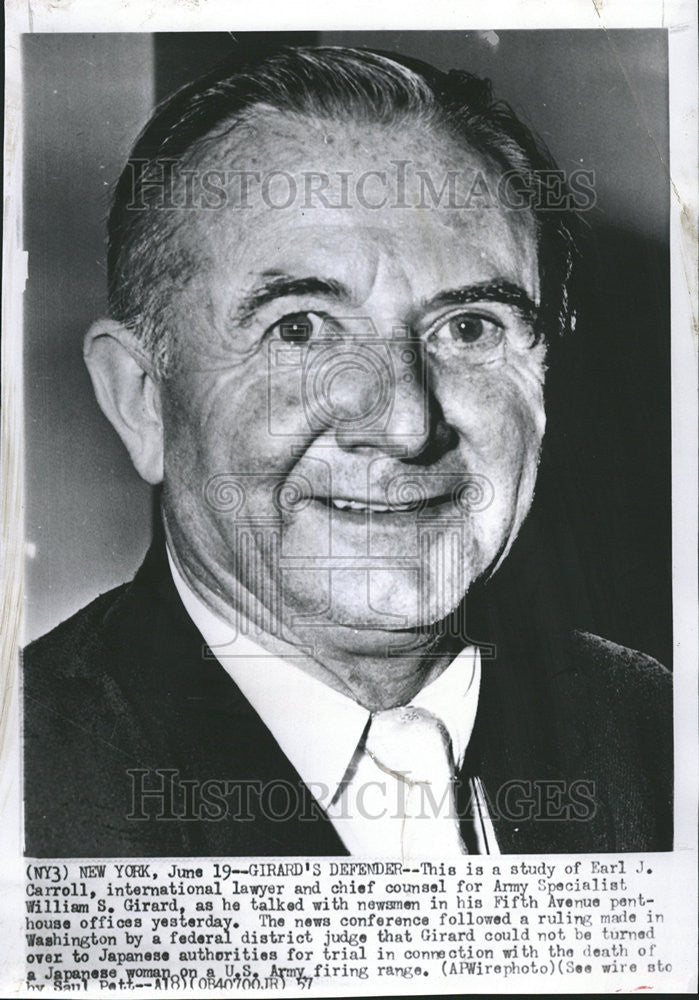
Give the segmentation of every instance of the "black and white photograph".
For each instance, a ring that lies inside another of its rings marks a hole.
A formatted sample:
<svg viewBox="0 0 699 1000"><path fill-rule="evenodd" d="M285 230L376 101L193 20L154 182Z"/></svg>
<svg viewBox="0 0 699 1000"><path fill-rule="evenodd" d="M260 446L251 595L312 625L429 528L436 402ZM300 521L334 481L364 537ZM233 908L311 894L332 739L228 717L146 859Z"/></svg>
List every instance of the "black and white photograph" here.
<svg viewBox="0 0 699 1000"><path fill-rule="evenodd" d="M691 295L691 260L672 249L684 170L672 176L671 33L666 26L524 26L336 30L134 29L22 31L16 38L21 85L21 212L18 218L21 383L23 600L17 645L18 839L27 895L26 989L132 989L245 990L321 995L537 991L548 974L553 992L691 988L692 967L672 970L660 938L683 883L674 859L688 856L694 733L680 743L697 665L680 628L696 581L679 588L692 531L681 541L677 474L695 432L692 401L683 432L676 359L690 333L676 330ZM399 917L376 917L379 891L408 899ZM473 909L509 929L474 931ZM59 934L36 914L72 913ZM66 952L49 970L46 947ZM224 914L252 905L248 921Z"/></svg>
<svg viewBox="0 0 699 1000"><path fill-rule="evenodd" d="M36 510L38 533L27 593L70 601L58 564L73 572L78 593L116 568L148 533L153 540L132 581L105 592L28 647L25 654L26 845L31 856L402 854L415 844L442 853L671 850L672 844L668 178L632 123L626 146L609 126L629 109L602 87L581 102L580 67L604 63L608 41L598 33L514 33L469 41L440 32L399 37L287 38L282 34L154 38L154 69L165 96L131 151L110 199L105 252L106 307L93 323L71 322L81 301L61 304L71 317L60 343L45 335L63 270L89 219L44 187L45 204L28 198L29 271L27 366L46 366L30 408L41 443L64 466L54 435L74 440L72 479L87 509L102 495L100 516L120 523L82 542L84 515L54 526L52 482L29 483L29 538ZM552 57L572 63L572 85L557 114L598 117L598 156L624 155L628 165L603 178L587 147L546 130L561 148L562 168L525 121L525 93L520 119L487 78L468 71L470 50L508 71L499 86L523 85L507 50L533 64ZM76 96L79 65L125 64L139 38L29 36L25 43L29 120ZM660 145L667 147L665 40L661 33L631 32L616 40L636 66ZM148 491L103 466L100 407ZM57 168L42 128L26 135L29 189ZM636 170L636 189L621 218L599 201ZM78 413L65 397L86 381L83 358L96 396ZM60 61L64 87L54 96L45 84ZM445 815L428 816L427 782ZM73 136L65 154L86 169ZM55 140L68 138L54 110ZM59 381L66 408L53 413ZM60 551L43 556L45 533ZM65 186L67 162L52 183Z"/></svg>

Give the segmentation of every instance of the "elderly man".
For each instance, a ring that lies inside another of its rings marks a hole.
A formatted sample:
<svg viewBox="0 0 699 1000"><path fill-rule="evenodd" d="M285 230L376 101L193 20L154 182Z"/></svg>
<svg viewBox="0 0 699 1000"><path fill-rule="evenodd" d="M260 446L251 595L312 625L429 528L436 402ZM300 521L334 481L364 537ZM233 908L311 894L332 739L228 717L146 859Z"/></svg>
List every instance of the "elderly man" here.
<svg viewBox="0 0 699 1000"><path fill-rule="evenodd" d="M146 482L163 487L157 536L135 580L103 596L29 648L25 660L26 830L32 855L386 855L406 858L480 853L670 849L671 734L668 673L650 658L590 635L530 623L508 628L507 614L485 615L475 642L465 601L505 560L531 504L545 421L543 390L548 342L572 327L573 219L558 200L552 211L542 181L553 164L510 111L493 102L487 82L376 52L322 48L280 50L239 68L221 68L165 101L144 131L119 182L109 222L109 317L94 324L85 340L85 357L98 401Z"/></svg>

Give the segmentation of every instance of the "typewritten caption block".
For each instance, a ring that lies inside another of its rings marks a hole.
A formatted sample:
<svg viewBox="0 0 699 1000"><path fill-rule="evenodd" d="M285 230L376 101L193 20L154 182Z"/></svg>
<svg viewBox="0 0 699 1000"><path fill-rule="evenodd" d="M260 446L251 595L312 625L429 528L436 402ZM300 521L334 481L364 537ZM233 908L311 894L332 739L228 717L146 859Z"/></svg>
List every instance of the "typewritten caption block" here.
<svg viewBox="0 0 699 1000"><path fill-rule="evenodd" d="M607 988L611 990L668 989L681 971L673 908L672 855L604 856L597 858L465 858L453 863L332 860L215 860L91 862L28 861L25 888L26 987L29 992L98 994L122 992L230 995L245 992L330 995L386 992L429 993L499 989L533 991L542 987L564 991Z"/></svg>

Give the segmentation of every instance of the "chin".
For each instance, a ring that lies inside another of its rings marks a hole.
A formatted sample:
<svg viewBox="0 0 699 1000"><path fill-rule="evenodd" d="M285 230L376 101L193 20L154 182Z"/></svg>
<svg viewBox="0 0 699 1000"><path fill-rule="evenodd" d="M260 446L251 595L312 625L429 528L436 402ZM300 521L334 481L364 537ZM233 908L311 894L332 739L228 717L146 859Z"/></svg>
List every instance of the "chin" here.
<svg viewBox="0 0 699 1000"><path fill-rule="evenodd" d="M297 616L296 624L320 628L338 628L347 633L345 641L365 645L376 641L385 643L387 634L429 627L447 618L460 604L471 583L483 571L470 565L465 573L445 579L445 573L391 570L357 570L339 571L333 575L332 600L328 591L328 576L324 576L324 586L311 587L309 579L297 581L299 585L287 590L287 602ZM309 606L317 609L316 614L308 614Z"/></svg>

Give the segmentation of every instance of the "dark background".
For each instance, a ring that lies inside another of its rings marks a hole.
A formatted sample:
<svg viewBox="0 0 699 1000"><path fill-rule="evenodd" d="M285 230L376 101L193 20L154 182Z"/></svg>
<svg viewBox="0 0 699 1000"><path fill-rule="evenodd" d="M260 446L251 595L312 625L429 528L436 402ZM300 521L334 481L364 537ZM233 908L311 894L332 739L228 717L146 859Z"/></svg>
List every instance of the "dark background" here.
<svg viewBox="0 0 699 1000"><path fill-rule="evenodd" d="M563 170L594 169L597 206L585 214L584 310L574 337L554 348L547 388L548 428L534 508L497 582L503 596L523 604L539 602L549 614L671 662L670 439L667 57L665 30L487 32L342 32L125 35L25 35L25 245L29 252L29 278L25 295L26 448L27 640L42 633L102 591L132 576L151 535L151 493L132 471L127 454L95 404L79 350L85 329L105 309L105 222L109 193L134 139L156 101L232 52L287 42L364 45L416 56L444 69L459 68L492 78L495 91L542 137Z"/></svg>

